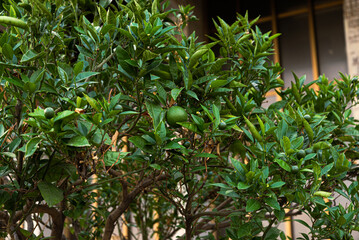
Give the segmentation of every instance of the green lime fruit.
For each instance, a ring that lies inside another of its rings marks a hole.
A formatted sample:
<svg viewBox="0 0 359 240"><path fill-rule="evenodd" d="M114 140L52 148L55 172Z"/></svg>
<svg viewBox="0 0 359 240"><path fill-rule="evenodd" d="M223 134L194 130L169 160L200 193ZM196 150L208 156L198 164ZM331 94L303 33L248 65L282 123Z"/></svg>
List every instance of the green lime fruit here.
<svg viewBox="0 0 359 240"><path fill-rule="evenodd" d="M302 150L302 149L298 151L297 154L297 158L300 159L304 158L306 155L306 154L305 150Z"/></svg>
<svg viewBox="0 0 359 240"><path fill-rule="evenodd" d="M54 117L55 113L53 108L49 107L44 110L44 114L47 119L50 119Z"/></svg>
<svg viewBox="0 0 359 240"><path fill-rule="evenodd" d="M121 113L123 110L123 109L122 105L118 104L114 107L114 110L119 110Z"/></svg>
<svg viewBox="0 0 359 240"><path fill-rule="evenodd" d="M77 96L82 97L83 97L83 94L86 93L86 89L83 87L79 87L78 89L77 87L76 94Z"/></svg>
<svg viewBox="0 0 359 240"><path fill-rule="evenodd" d="M218 126L220 130L222 130L226 129L227 124L225 122L221 121L219 124L219 126Z"/></svg>
<svg viewBox="0 0 359 240"><path fill-rule="evenodd" d="M307 114L305 116L304 114L304 119L308 122L312 121L311 120L311 116Z"/></svg>
<svg viewBox="0 0 359 240"><path fill-rule="evenodd" d="M187 121L188 115L187 117L187 113L182 107L178 106L172 106L167 112L166 118L169 125L173 127L179 127L178 122L183 122Z"/></svg>
<svg viewBox="0 0 359 240"><path fill-rule="evenodd" d="M299 167L297 165L293 165L291 168L291 172L294 173L298 173L299 171Z"/></svg>
<svg viewBox="0 0 359 240"><path fill-rule="evenodd" d="M188 148L192 145L191 144L189 141L185 141L187 142L184 142L183 146L187 148Z"/></svg>

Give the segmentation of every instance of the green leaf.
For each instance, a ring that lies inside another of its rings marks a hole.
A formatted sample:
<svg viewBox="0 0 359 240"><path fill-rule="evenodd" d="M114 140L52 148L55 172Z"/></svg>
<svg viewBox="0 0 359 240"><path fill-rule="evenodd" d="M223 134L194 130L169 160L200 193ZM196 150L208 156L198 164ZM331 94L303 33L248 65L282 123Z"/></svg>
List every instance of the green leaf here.
<svg viewBox="0 0 359 240"><path fill-rule="evenodd" d="M36 71L31 75L30 80L30 82L35 83L36 83L42 80L45 73L45 70L44 69L40 69Z"/></svg>
<svg viewBox="0 0 359 240"><path fill-rule="evenodd" d="M301 136L297 138L291 142L293 150L294 149L301 149L303 145L304 139L304 138L305 137Z"/></svg>
<svg viewBox="0 0 359 240"><path fill-rule="evenodd" d="M9 166L1 166L0 169L0 177L4 177L5 176L10 172L11 172L9 168Z"/></svg>
<svg viewBox="0 0 359 240"><path fill-rule="evenodd" d="M227 185L223 183L212 183L208 185L220 187L221 188L229 189L231 188Z"/></svg>
<svg viewBox="0 0 359 240"><path fill-rule="evenodd" d="M146 140L139 136L133 136L129 138L129 141L133 143L136 147L140 149L144 149L144 148L146 144Z"/></svg>
<svg viewBox="0 0 359 240"><path fill-rule="evenodd" d="M112 97L110 103L109 108L112 110L119 102L120 96L121 98L121 93L118 94Z"/></svg>
<svg viewBox="0 0 359 240"><path fill-rule="evenodd" d="M38 137L34 137L36 138L32 138L29 142L27 142L25 149L25 158L27 158L33 155L35 152L41 140L42 139Z"/></svg>
<svg viewBox="0 0 359 240"><path fill-rule="evenodd" d="M252 212L258 210L261 206L260 202L254 199L250 199L247 201L246 208L246 212Z"/></svg>
<svg viewBox="0 0 359 240"><path fill-rule="evenodd" d="M71 138L67 144L68 146L77 147L84 147L91 146L88 141L86 137L84 136L76 136L72 138Z"/></svg>
<svg viewBox="0 0 359 240"><path fill-rule="evenodd" d="M256 115L258 122L260 126L261 132L262 130L262 135L266 134L265 133L265 127L263 122L259 116L257 115Z"/></svg>
<svg viewBox="0 0 359 240"><path fill-rule="evenodd" d="M85 97L87 101L91 106L91 107L97 111L98 112L100 112L100 109L96 100L92 98L85 94L83 94Z"/></svg>
<svg viewBox="0 0 359 240"><path fill-rule="evenodd" d="M213 114L215 118L215 126L217 127L219 125L220 121L220 113L218 108L214 103L212 109L213 110Z"/></svg>
<svg viewBox="0 0 359 240"><path fill-rule="evenodd" d="M145 62L153 59L157 57L159 55L149 50L145 50L143 53L143 61L145 61Z"/></svg>
<svg viewBox="0 0 359 240"><path fill-rule="evenodd" d="M153 126L156 128L160 122L161 116L162 111L163 111L160 105L153 103L149 101L146 101L145 103L149 114L153 120Z"/></svg>
<svg viewBox="0 0 359 240"><path fill-rule="evenodd" d="M305 161L306 161L315 157L316 155L316 153L311 153L307 155L306 155L304 159L302 160Z"/></svg>
<svg viewBox="0 0 359 240"><path fill-rule="evenodd" d="M314 133L309 123L304 119L303 118L303 122L304 128L307 134L310 141L311 142L313 141Z"/></svg>
<svg viewBox="0 0 359 240"><path fill-rule="evenodd" d="M334 165L334 162L330 163L330 164L325 166L321 171L321 175L325 175L326 174L331 170Z"/></svg>
<svg viewBox="0 0 359 240"><path fill-rule="evenodd" d="M123 152L107 151L104 156L104 160L105 166L110 166L119 164L124 157L130 153L128 152Z"/></svg>
<svg viewBox="0 0 359 240"><path fill-rule="evenodd" d="M58 72L61 79L64 83L67 83L68 81L68 76L65 70L59 66L58 67Z"/></svg>
<svg viewBox="0 0 359 240"><path fill-rule="evenodd" d="M208 52L208 51L207 47L206 49L200 49L195 52L191 57L188 65L189 68L193 68L199 60L204 54Z"/></svg>
<svg viewBox="0 0 359 240"><path fill-rule="evenodd" d="M80 61L76 63L74 67L73 71L76 77L83 69L84 63L83 61L82 61Z"/></svg>
<svg viewBox="0 0 359 240"><path fill-rule="evenodd" d="M24 87L24 82L22 80L18 79L15 77L10 78L6 77L4 77L2 78L6 80L6 81L19 87L22 88Z"/></svg>
<svg viewBox="0 0 359 240"><path fill-rule="evenodd" d="M75 80L78 82L80 81L88 78L99 74L99 72L82 72L77 75Z"/></svg>
<svg viewBox="0 0 359 240"><path fill-rule="evenodd" d="M234 88L241 88L246 87L248 86L240 82L235 81L231 81L229 85L229 87Z"/></svg>
<svg viewBox="0 0 359 240"><path fill-rule="evenodd" d="M0 154L6 156L10 158L16 158L16 154L15 154L11 152L0 152Z"/></svg>
<svg viewBox="0 0 359 240"><path fill-rule="evenodd" d="M183 147L178 143L173 141L172 141L173 142L169 142L163 149L179 149Z"/></svg>
<svg viewBox="0 0 359 240"><path fill-rule="evenodd" d="M244 190L249 188L251 186L242 182L239 182L237 186L238 189L240 190Z"/></svg>
<svg viewBox="0 0 359 240"><path fill-rule="evenodd" d="M39 53L36 52L32 50L28 50L23 56L24 57L22 57L20 62L23 63L35 60L39 58L40 58L46 54L45 52Z"/></svg>
<svg viewBox="0 0 359 240"><path fill-rule="evenodd" d="M291 143L289 138L286 136L284 136L283 139L283 147L286 153L288 153L291 147Z"/></svg>
<svg viewBox="0 0 359 240"><path fill-rule="evenodd" d="M213 88L218 88L223 86L227 84L229 82L226 80L215 80L211 82L210 87Z"/></svg>
<svg viewBox="0 0 359 240"><path fill-rule="evenodd" d="M283 220L285 216L285 212L284 209L279 209L281 210L274 210L274 213L278 220L281 221Z"/></svg>
<svg viewBox="0 0 359 240"><path fill-rule="evenodd" d="M286 184L286 183L282 181L277 181L279 182L275 182L270 185L270 188L279 188Z"/></svg>
<svg viewBox="0 0 359 240"><path fill-rule="evenodd" d="M38 187L42 196L46 202L50 207L59 203L63 200L63 191L57 187L50 183L41 181L43 182L41 182L38 183Z"/></svg>
<svg viewBox="0 0 359 240"><path fill-rule="evenodd" d="M183 77L184 81L186 90L188 90L192 87L193 81L192 73L191 73L187 68L185 72L184 70Z"/></svg>
<svg viewBox="0 0 359 240"><path fill-rule="evenodd" d="M202 108L211 121L213 121L214 120L212 114L210 112L205 106L201 105Z"/></svg>
<svg viewBox="0 0 359 240"><path fill-rule="evenodd" d="M171 90L171 95L175 102L177 98L181 92L183 88L183 87L179 89L177 88L175 88Z"/></svg>
<svg viewBox="0 0 359 240"><path fill-rule="evenodd" d="M330 197L332 193L331 192L321 191L317 191L312 195L314 196L325 197L326 198Z"/></svg>
<svg viewBox="0 0 359 240"><path fill-rule="evenodd" d="M280 206L278 202L275 198L271 197L268 197L264 198L265 203L269 205L271 207L276 210L280 210L281 209Z"/></svg>
<svg viewBox="0 0 359 240"><path fill-rule="evenodd" d="M203 118L200 117L196 115L192 114L191 115L193 119L193 120L197 126L201 129L203 129L203 127L205 123L203 119Z"/></svg>
<svg viewBox="0 0 359 240"><path fill-rule="evenodd" d="M285 170L289 172L291 172L291 168L288 163L287 163L284 161L280 159L275 159L274 162L276 162Z"/></svg>
<svg viewBox="0 0 359 240"><path fill-rule="evenodd" d="M158 0L155 0L152 2L151 11L154 16L155 12L156 14L158 10L157 6L158 4Z"/></svg>
<svg viewBox="0 0 359 240"><path fill-rule="evenodd" d="M346 220L344 216L340 216L337 220L337 224L339 224L341 226L345 224L346 222Z"/></svg>
<svg viewBox="0 0 359 240"><path fill-rule="evenodd" d="M155 130L155 138L158 145L162 145L163 141L163 140L166 136L166 126L164 122L162 120L158 125Z"/></svg>
<svg viewBox="0 0 359 240"><path fill-rule="evenodd" d="M2 52L5 56L7 59L11 61L13 58L13 49L10 44L6 43L4 43L4 46L3 44L1 51L2 49Z"/></svg>
<svg viewBox="0 0 359 240"><path fill-rule="evenodd" d="M105 8L110 4L112 0L100 0L99 4L100 4L101 7Z"/></svg>
<svg viewBox="0 0 359 240"><path fill-rule="evenodd" d="M29 113L29 117L30 116L35 118L46 119L44 115L44 109L40 109L38 106L38 108L33 111L35 112Z"/></svg>
<svg viewBox="0 0 359 240"><path fill-rule="evenodd" d="M320 142L315 143L313 146L313 150L315 151L320 150L329 149L331 145L329 142L320 141Z"/></svg>
<svg viewBox="0 0 359 240"><path fill-rule="evenodd" d="M199 153L195 155L194 156L194 157L198 157L211 158L217 158L218 156L213 154L207 153Z"/></svg>
<svg viewBox="0 0 359 240"><path fill-rule="evenodd" d="M198 101L199 101L199 99L196 93L190 90L187 90L186 93L189 97L190 96Z"/></svg>
<svg viewBox="0 0 359 240"><path fill-rule="evenodd" d="M158 95L159 96L162 103L163 104L165 105L166 104L167 96L166 90L164 89L160 83L156 82L155 84L157 89Z"/></svg>
<svg viewBox="0 0 359 240"><path fill-rule="evenodd" d="M55 118L54 121L55 122L59 120L66 119L64 118L68 118L76 113L76 112L68 110L64 110L66 111L59 112Z"/></svg>
<svg viewBox="0 0 359 240"><path fill-rule="evenodd" d="M151 167L157 170L161 170L161 166L157 164L150 164L150 168Z"/></svg>

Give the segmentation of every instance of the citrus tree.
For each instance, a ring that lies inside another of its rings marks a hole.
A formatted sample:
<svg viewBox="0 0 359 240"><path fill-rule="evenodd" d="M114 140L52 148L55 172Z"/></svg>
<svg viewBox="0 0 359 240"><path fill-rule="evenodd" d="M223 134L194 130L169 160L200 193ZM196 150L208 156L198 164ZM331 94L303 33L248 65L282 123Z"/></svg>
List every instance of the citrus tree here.
<svg viewBox="0 0 359 240"><path fill-rule="evenodd" d="M303 233L299 239L353 239L352 232L358 229L359 203L356 160L358 156L358 124L351 116L351 109L357 102L358 78L342 75L340 80L329 81L325 76L304 85L305 77L297 78L287 90L280 78L282 68L269 60L272 50L272 42L278 35L262 33L248 17L239 15L236 22L229 24L219 18L215 20L216 33L209 43L197 42L195 33L186 36L182 31L193 18L191 5L170 10L168 2L143 0L134 1L48 0L8 0L2 4L0 42L0 117L0 227L3 235L15 239L110 239L113 234L123 237L118 223L127 224L140 233L132 238L150 239L155 236L160 239L172 239L175 235L183 239L287 239L277 225L294 215L308 214L311 223L302 222L308 229L309 234ZM282 100L263 108L268 91L276 91ZM347 200L345 206L335 202L338 196Z"/></svg>

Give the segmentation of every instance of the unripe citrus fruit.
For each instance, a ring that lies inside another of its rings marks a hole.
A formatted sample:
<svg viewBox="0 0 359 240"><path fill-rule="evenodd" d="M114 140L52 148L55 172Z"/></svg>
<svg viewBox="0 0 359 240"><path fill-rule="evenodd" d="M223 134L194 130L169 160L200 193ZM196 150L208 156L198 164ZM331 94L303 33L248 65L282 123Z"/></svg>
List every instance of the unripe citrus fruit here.
<svg viewBox="0 0 359 240"><path fill-rule="evenodd" d="M299 167L297 165L293 165L291 168L291 172L296 173L300 172L299 171Z"/></svg>
<svg viewBox="0 0 359 240"><path fill-rule="evenodd" d="M118 104L114 107L114 110L118 110L122 112L123 109L122 105Z"/></svg>
<svg viewBox="0 0 359 240"><path fill-rule="evenodd" d="M298 151L297 154L297 158L300 159L305 157L306 155L306 154L305 150L302 150L302 149Z"/></svg>
<svg viewBox="0 0 359 240"><path fill-rule="evenodd" d="M307 114L305 116L304 114L304 119L308 122L312 121L311 120L311 116Z"/></svg>
<svg viewBox="0 0 359 240"><path fill-rule="evenodd" d="M222 130L226 129L227 124L225 122L221 121L219 124L219 126L218 126L220 130Z"/></svg>
<svg viewBox="0 0 359 240"><path fill-rule="evenodd" d="M167 122L170 126L174 127L178 127L179 125L176 123L179 122L183 122L187 121L187 114L185 110L182 107L178 106L173 106L167 111L167 115L166 116Z"/></svg>
<svg viewBox="0 0 359 240"><path fill-rule="evenodd" d="M54 117L55 113L53 108L49 107L44 110L44 114L47 119L50 119Z"/></svg>

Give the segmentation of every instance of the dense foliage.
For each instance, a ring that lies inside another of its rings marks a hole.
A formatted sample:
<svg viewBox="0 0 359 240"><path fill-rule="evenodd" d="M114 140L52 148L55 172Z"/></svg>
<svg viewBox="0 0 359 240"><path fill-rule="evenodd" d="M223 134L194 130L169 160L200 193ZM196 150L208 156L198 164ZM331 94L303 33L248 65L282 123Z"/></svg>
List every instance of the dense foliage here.
<svg viewBox="0 0 359 240"><path fill-rule="evenodd" d="M209 43L197 43L195 33L185 37L183 30L193 17L191 5L170 10L168 3L157 0L120 1L60 0L24 0L20 1L6 0L0 15L13 18L0 18L2 29L0 33L0 107L0 227L3 234L15 239L44 239L45 228L51 229L52 239L61 239L63 234L69 239L110 239L112 234L122 235L115 227L127 223L140 232L139 238L150 239L155 234L160 239L169 239L184 229L184 239L215 239L214 230L217 239L286 239L285 233L278 229L278 223L288 220L288 216L307 214L313 222L304 224L309 230L297 239L352 239L351 233L359 228L358 221L359 201L357 176L358 140L359 127L351 115L351 108L357 103L358 79L343 75L340 80L330 81L324 76L305 85L305 77L297 78L285 91L280 76L282 68L269 60L272 50L272 40L279 36L263 33L245 16L239 16L235 23L229 24L220 19L215 20L216 33ZM282 100L263 108L268 91L277 91ZM346 199L347 205L335 204L337 196Z"/></svg>

